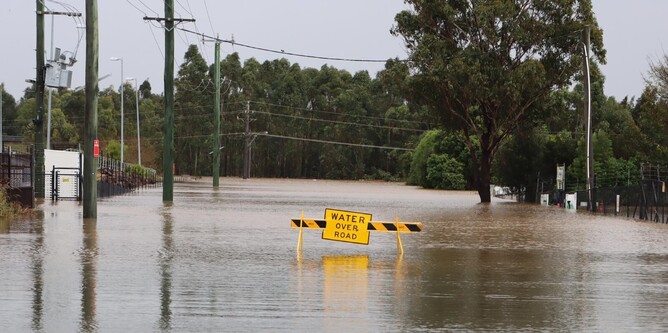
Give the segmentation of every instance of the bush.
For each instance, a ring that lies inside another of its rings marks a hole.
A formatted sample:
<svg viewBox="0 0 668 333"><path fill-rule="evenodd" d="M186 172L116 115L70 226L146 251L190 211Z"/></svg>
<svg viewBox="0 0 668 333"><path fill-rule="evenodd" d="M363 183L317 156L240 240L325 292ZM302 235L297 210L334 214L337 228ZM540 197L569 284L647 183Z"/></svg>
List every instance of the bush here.
<svg viewBox="0 0 668 333"><path fill-rule="evenodd" d="M118 141L112 140L107 144L105 152L107 156L113 159L120 160L121 145ZM127 149L127 145L123 145L126 147ZM125 155L125 151L124 149L124 153Z"/></svg>
<svg viewBox="0 0 668 333"><path fill-rule="evenodd" d="M125 172L126 172L139 176L146 177L148 176L148 172L145 168L140 165L136 164L131 164L125 168Z"/></svg>
<svg viewBox="0 0 668 333"><path fill-rule="evenodd" d="M462 173L463 171L463 164L445 154L432 154L427 161L427 187L436 189L455 190L461 190L465 189L466 181Z"/></svg>
<svg viewBox="0 0 668 333"><path fill-rule="evenodd" d="M412 158L410 170L407 181L408 185L418 185L425 186L427 183L427 172L426 174L427 166L427 162L429 158L433 153L438 142L441 132L437 130L431 130L424 134L412 155Z"/></svg>
<svg viewBox="0 0 668 333"><path fill-rule="evenodd" d="M11 201L8 195L9 188L6 184L4 185L0 185L0 219L10 219L18 215L30 215L33 211L27 208L22 207L19 203Z"/></svg>

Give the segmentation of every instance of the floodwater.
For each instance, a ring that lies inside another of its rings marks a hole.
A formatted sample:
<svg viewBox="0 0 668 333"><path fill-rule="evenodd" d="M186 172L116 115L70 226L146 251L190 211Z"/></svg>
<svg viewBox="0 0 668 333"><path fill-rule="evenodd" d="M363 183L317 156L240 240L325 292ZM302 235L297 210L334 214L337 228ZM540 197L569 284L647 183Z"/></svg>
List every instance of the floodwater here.
<svg viewBox="0 0 668 333"><path fill-rule="evenodd" d="M35 218L0 222L0 332L416 332L469 331L539 331L660 332L668 330L668 226L582 212L570 213L558 208L494 200L492 204L479 204L476 193L433 191L392 183L254 179L246 180L224 178L218 191L211 188L211 179L176 185L173 205L163 204L160 187L98 201L98 220L82 220L82 207L76 202L41 203ZM322 240L320 230L303 230L303 253L296 252L299 231L290 227L290 218L323 218L325 207L373 214L374 221L422 221L424 232L401 234L405 255L397 255L396 233L371 232L369 246Z"/></svg>

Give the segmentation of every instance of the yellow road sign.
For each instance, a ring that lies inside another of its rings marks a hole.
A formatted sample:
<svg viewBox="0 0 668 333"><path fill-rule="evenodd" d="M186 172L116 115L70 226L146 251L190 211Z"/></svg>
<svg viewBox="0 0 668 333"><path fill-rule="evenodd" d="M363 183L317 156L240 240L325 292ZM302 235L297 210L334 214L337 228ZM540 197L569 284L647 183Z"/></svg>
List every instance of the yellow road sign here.
<svg viewBox="0 0 668 333"><path fill-rule="evenodd" d="M372 219L372 215L367 213L345 211L327 208L325 211L325 218L326 224L322 236L323 239L346 242L368 245L369 241L369 232L368 227L369 223Z"/></svg>

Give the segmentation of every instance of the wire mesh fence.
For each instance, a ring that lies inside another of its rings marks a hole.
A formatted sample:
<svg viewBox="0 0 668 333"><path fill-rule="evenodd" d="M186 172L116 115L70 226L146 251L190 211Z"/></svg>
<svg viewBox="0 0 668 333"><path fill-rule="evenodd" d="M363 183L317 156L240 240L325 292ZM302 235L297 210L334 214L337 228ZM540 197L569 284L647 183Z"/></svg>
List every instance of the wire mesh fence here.
<svg viewBox="0 0 668 333"><path fill-rule="evenodd" d="M574 209L583 209L602 214L624 216L635 219L664 223L668 223L668 195L666 187L668 180L668 166L645 164L641 164L639 173L625 175L627 177L615 176L604 177L595 179L595 186L590 191L586 190L586 183L576 181L566 185L564 190L555 189L554 182L547 180L539 180L540 185L536 196L540 198L539 202L544 205L554 205ZM569 202L568 198L577 198L575 203Z"/></svg>

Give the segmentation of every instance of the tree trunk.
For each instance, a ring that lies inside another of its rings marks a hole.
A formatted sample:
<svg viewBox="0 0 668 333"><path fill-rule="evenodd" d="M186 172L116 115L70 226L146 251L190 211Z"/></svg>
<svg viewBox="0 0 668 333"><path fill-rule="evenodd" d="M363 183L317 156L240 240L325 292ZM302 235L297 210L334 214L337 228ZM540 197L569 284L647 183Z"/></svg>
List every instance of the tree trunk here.
<svg viewBox="0 0 668 333"><path fill-rule="evenodd" d="M491 166L492 162L491 153L483 149L480 160L479 169L477 173L477 179L475 180L477 185L477 190L480 197L481 203L487 203L491 202L491 193L490 189L491 177Z"/></svg>

